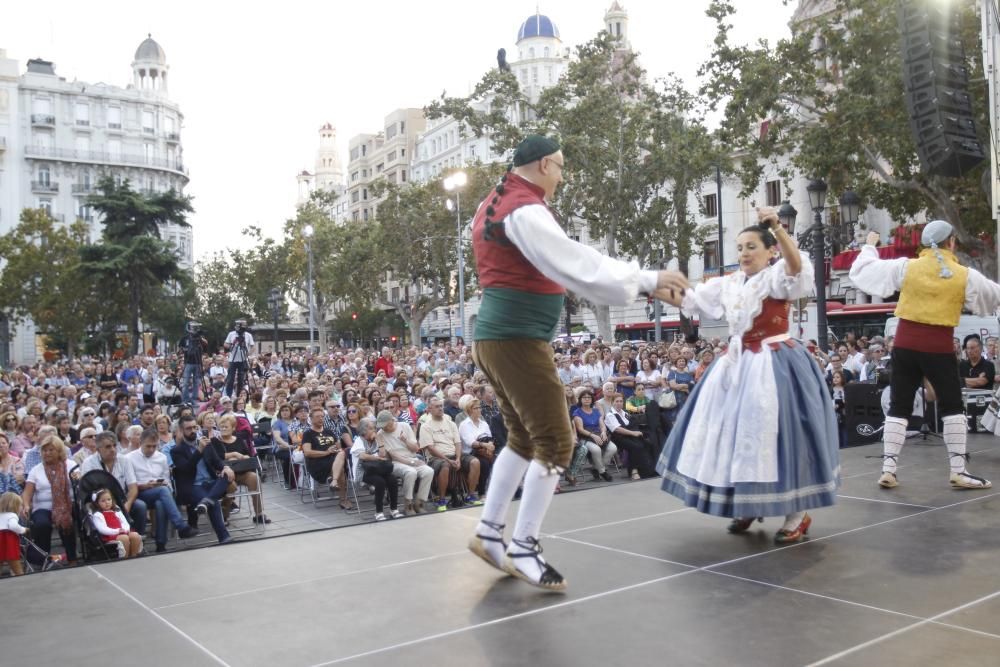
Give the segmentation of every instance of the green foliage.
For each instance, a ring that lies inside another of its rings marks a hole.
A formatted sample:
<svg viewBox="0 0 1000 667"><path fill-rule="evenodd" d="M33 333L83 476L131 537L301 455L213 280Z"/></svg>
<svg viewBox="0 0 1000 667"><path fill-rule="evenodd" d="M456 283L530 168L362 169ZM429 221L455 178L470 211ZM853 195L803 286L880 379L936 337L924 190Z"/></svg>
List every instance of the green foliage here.
<svg viewBox="0 0 1000 667"><path fill-rule="evenodd" d="M0 309L16 321L31 318L41 333L47 333L65 343L68 354L72 356L90 328L98 323L102 314L121 313L120 302L101 294L97 280L82 268L79 252L86 242L88 226L80 221L67 225L57 224L43 209L24 209L18 226L0 238L0 255L5 261L0 276Z"/></svg>
<svg viewBox="0 0 1000 667"><path fill-rule="evenodd" d="M124 296L128 304L132 353L138 353L140 341L139 319L156 308L165 286L187 280L187 274L178 264L178 255L172 244L159 238L159 226L167 222L187 226L186 215L193 210L189 198L172 191L146 197L134 191L127 180L118 185L110 176L98 182L98 194L88 196L88 204L102 215L103 229L101 242L80 247L81 267L85 272L100 277L107 295Z"/></svg>
<svg viewBox="0 0 1000 667"><path fill-rule="evenodd" d="M794 36L771 44L763 41L751 46L733 46L729 36L736 5L729 0L713 0L707 13L718 22L713 53L701 70L707 80L702 90L714 107L724 110L722 133L729 148L746 156L740 163L745 195L760 185L763 166L791 154L791 167L782 173L786 180L794 171L827 179L831 199L852 187L865 201L901 218L926 210L953 223L964 246L995 259L995 248L978 235L991 228L988 198L979 187L986 164L959 178L930 177L921 172L904 99L896 0L835 0L829 13L813 21L794 26ZM965 47L978 129L989 146L987 108L980 52L977 2L962 0L951 4L961 15L960 37ZM771 120L765 137L759 134L761 120Z"/></svg>

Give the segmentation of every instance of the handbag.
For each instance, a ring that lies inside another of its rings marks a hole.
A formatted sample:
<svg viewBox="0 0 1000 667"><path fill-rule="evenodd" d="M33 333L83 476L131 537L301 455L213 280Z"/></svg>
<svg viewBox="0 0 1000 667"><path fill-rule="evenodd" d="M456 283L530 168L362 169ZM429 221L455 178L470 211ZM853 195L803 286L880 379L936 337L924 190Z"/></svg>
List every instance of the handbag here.
<svg viewBox="0 0 1000 667"><path fill-rule="evenodd" d="M658 398L658 405L664 409L671 409L676 408L677 404L676 396L672 390L668 390L662 392Z"/></svg>
<svg viewBox="0 0 1000 667"><path fill-rule="evenodd" d="M375 475L384 477L393 474L393 464L391 460L380 460L382 459L376 461L370 460L361 461L363 470L366 474L370 473Z"/></svg>
<svg viewBox="0 0 1000 667"><path fill-rule="evenodd" d="M232 469L234 473L239 474L250 472L256 472L258 469L258 460L252 456L245 459L239 459L226 461L226 465Z"/></svg>

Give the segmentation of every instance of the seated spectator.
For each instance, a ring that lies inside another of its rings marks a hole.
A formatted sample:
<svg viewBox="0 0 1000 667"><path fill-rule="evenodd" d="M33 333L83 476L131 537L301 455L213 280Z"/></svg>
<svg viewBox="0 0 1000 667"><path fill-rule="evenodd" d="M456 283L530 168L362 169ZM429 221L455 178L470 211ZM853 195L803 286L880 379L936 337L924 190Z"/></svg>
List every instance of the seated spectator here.
<svg viewBox="0 0 1000 667"><path fill-rule="evenodd" d="M572 421L579 440L587 450L593 464L592 473L595 480L600 478L610 482L613 478L606 468L617 452L617 446L611 441L601 412L593 404L594 395L592 390L584 388L580 393L577 400L577 405L572 414Z"/></svg>
<svg viewBox="0 0 1000 667"><path fill-rule="evenodd" d="M88 457L97 453L96 429L91 428L86 428L81 430L80 435L80 441L81 445L77 452L73 455L73 460L77 465L82 466L84 460Z"/></svg>
<svg viewBox="0 0 1000 667"><path fill-rule="evenodd" d="M478 484L473 495L477 499L481 499L485 495L487 483L490 476L495 458L495 442L488 422L483 418L480 398L466 394L460 400L460 405L466 415L459 428L459 434L462 444L462 457L471 455L478 460L480 469Z"/></svg>
<svg viewBox="0 0 1000 667"><path fill-rule="evenodd" d="M453 505L460 505L465 503L480 504L479 499L471 494L463 500L458 491L459 476L464 473L467 475L467 484L470 491L477 488L479 476L479 460L472 456L462 456L462 446L457 426L445 413L442 399L435 397L430 399L428 410L429 417L421 426L419 432L419 442L421 447L427 454L429 464L434 470L437 483L437 512L446 511L448 502L445 497L451 491Z"/></svg>
<svg viewBox="0 0 1000 667"><path fill-rule="evenodd" d="M128 521L115 503L112 493L107 489L100 489L93 494L93 500L88 503L92 512L94 527L101 536L102 542L107 543L116 542L118 546L118 558L129 558L137 556L142 552L143 546L141 535L130 528Z"/></svg>
<svg viewBox="0 0 1000 667"><path fill-rule="evenodd" d="M624 409L624 399L619 393L613 397L612 409L605 417L605 424L611 439L620 449L627 451L632 479L656 477L655 464L656 458L652 445L643 438L642 432L629 427L629 418Z"/></svg>
<svg viewBox="0 0 1000 667"><path fill-rule="evenodd" d="M0 433L3 433L7 438L9 443L12 443L17 436L18 432L18 418L16 412L11 411L0 414Z"/></svg>
<svg viewBox="0 0 1000 667"><path fill-rule="evenodd" d="M283 478L288 488L296 488L294 477L291 473L291 453L295 448L291 443L290 427L292 422L291 405L285 403L277 411L277 417L271 421L271 433L273 449L273 454L281 466Z"/></svg>
<svg viewBox="0 0 1000 667"><path fill-rule="evenodd" d="M646 394L646 387L643 382L637 381L635 385L635 393L626 400L625 407L626 411L633 415L640 414L645 414L646 406L649 404L651 399Z"/></svg>
<svg viewBox="0 0 1000 667"><path fill-rule="evenodd" d="M130 518L130 523L140 535L145 535L145 531L147 519L147 507L144 501L138 497L138 488L134 470L131 464L124 455L120 455L113 435L106 432L97 434L97 453L91 455L86 458L80 468L82 474L94 470L102 469L114 476L127 496L123 509Z"/></svg>
<svg viewBox="0 0 1000 667"><path fill-rule="evenodd" d="M390 412L382 411L376 421L376 439L379 445L384 448L393 462L393 475L402 480L404 503L404 515L410 515L423 513L428 498L434 475L433 469L420 457L420 447L409 424L393 419Z"/></svg>
<svg viewBox="0 0 1000 667"><path fill-rule="evenodd" d="M448 387L445 393L444 412L456 425L462 420L458 417L461 415L464 419L464 415L459 403L461 396L461 389L453 385Z"/></svg>
<svg viewBox="0 0 1000 667"><path fill-rule="evenodd" d="M219 469L218 474L208 468L203 458L203 450L210 445L210 438L199 437L199 428L194 418L188 414L180 417L174 445L171 451L174 468L173 473L177 489L177 503L188 506L189 525L196 525L198 515L207 513L220 544L231 541L222 511L222 501L232 483L235 489L235 475L229 467L224 465Z"/></svg>
<svg viewBox="0 0 1000 667"><path fill-rule="evenodd" d="M144 430L144 428L140 425L136 424L127 426L124 430L125 444L125 448L120 451L123 453L128 453L139 450L141 444L141 436Z"/></svg>
<svg viewBox="0 0 1000 667"><path fill-rule="evenodd" d="M212 439L213 448L202 453L206 458L210 458L219 452L217 444L221 445L224 450L223 458L228 462L233 462L252 458L249 446L244 439L236 436L236 417L232 415L224 415L219 418L220 437ZM254 524L266 524L272 521L263 513L261 496L257 493L260 483L256 470L246 470L235 474L236 484L245 486L250 492L255 494L251 496L254 514L253 519Z"/></svg>
<svg viewBox="0 0 1000 667"><path fill-rule="evenodd" d="M612 408L612 400L615 394L615 384L609 381L604 383L601 388L601 398L596 401L596 407L601 411L602 417L610 412Z"/></svg>
<svg viewBox="0 0 1000 667"><path fill-rule="evenodd" d="M376 512L374 521L383 521L387 519L384 510L384 499L387 492L389 497L389 515L393 518L400 518L404 515L397 509L398 497L397 481L393 473L393 462L383 446L379 445L376 436L376 421L366 418L361 421L359 428L359 435L355 440L351 450L351 455L356 464L355 480L360 477L364 483L374 487L374 493ZM389 421L393 421L390 414Z"/></svg>
<svg viewBox="0 0 1000 667"><path fill-rule="evenodd" d="M10 442L6 433L0 432L0 494L7 492L12 492L19 495L23 492L26 476L22 461L10 453Z"/></svg>
<svg viewBox="0 0 1000 667"><path fill-rule="evenodd" d="M310 426L302 432L302 449L307 473L319 484L329 484L331 492L340 491L340 506L347 511L353 507L346 492L345 466L347 454L340 434L325 427L326 415L324 407L316 406L310 410Z"/></svg>
<svg viewBox="0 0 1000 667"><path fill-rule="evenodd" d="M828 386L832 385L832 376L833 372L841 372L846 385L856 380L856 376L851 371L844 367L840 353L835 353L830 355L829 360L829 364L826 373L826 379Z"/></svg>
<svg viewBox="0 0 1000 667"><path fill-rule="evenodd" d="M38 441L38 431L40 424L37 418L33 415L27 415L21 418L19 432L17 436L11 441L11 450L14 455L24 459L25 453L34 448Z"/></svg>
<svg viewBox="0 0 1000 667"><path fill-rule="evenodd" d="M159 442L158 430L148 429L141 436L140 449L124 455L132 465L136 478L139 498L150 508L154 510L156 519L155 533L156 552L161 553L166 550L168 521L174 525L180 538L188 538L196 536L199 532L190 526L182 517L176 505L170 485L170 471L166 456L158 450Z"/></svg>
<svg viewBox="0 0 1000 667"><path fill-rule="evenodd" d="M44 552L51 552L51 534L54 527L58 531L68 562L73 565L77 559L76 546L76 532L73 520L73 479L80 477L75 463L67 459L68 448L54 435L43 440L39 446L42 460L27 476L22 495L22 516L30 518L30 539ZM27 555L29 562L40 566L43 562L43 555L36 550L29 549Z"/></svg>

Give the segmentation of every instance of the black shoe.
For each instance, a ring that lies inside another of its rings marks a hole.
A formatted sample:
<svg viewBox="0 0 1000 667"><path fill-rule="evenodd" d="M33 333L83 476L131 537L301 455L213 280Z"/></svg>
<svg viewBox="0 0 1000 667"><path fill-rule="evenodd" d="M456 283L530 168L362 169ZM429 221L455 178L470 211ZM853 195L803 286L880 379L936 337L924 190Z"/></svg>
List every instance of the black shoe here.
<svg viewBox="0 0 1000 667"><path fill-rule="evenodd" d="M272 521L265 515L261 514L253 517L253 522L260 525L265 524L270 524Z"/></svg>
<svg viewBox="0 0 1000 667"><path fill-rule="evenodd" d="M512 553L508 551L505 558L503 569L510 574L536 587L553 592L565 592L567 583L564 577L541 557L542 549L536 538L529 537L524 541L512 539L512 543L528 551ZM515 559L534 558L542 571L540 579L536 581L519 570L515 564Z"/></svg>
<svg viewBox="0 0 1000 667"><path fill-rule="evenodd" d="M162 553L166 552L166 545L164 544L157 543L155 547L155 553Z"/></svg>
<svg viewBox="0 0 1000 667"><path fill-rule="evenodd" d="M591 471L593 481L597 481L602 476L600 472L598 472L596 468L592 468Z"/></svg>
<svg viewBox="0 0 1000 667"><path fill-rule="evenodd" d="M208 510L208 505L205 501L201 501L195 508L196 513L200 515L205 515Z"/></svg>
<svg viewBox="0 0 1000 667"><path fill-rule="evenodd" d="M613 478L611 474L605 470L604 472L600 474L600 476L604 481L609 482L613 481Z"/></svg>
<svg viewBox="0 0 1000 667"><path fill-rule="evenodd" d="M178 536L183 539L191 538L197 536L199 533L198 529L189 525L187 525L182 529L178 531Z"/></svg>

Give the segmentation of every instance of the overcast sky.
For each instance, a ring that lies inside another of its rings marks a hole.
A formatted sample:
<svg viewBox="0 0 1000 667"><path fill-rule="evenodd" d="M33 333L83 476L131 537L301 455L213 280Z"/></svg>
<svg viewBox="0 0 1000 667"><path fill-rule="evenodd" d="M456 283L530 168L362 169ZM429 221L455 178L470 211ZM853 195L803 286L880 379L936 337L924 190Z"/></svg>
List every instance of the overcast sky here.
<svg viewBox="0 0 1000 667"><path fill-rule="evenodd" d="M345 170L349 137L381 130L384 116L398 107L422 107L445 90L454 95L465 94L494 65L497 48L506 47L509 60L516 60L515 39L520 24L537 9L534 1L483 2L479 0L390 0L250 3L225 0L179 0L169 3L112 4L49 0L45 2L5 2L0 29L0 46L24 68L28 57L54 60L57 73L69 80L128 85L134 51L149 32L164 47L169 67L170 95L185 115L181 140L191 180L186 192L194 196L195 258L225 246L244 245L239 232L245 225L258 224L269 234L278 237L283 222L294 214L297 172L313 168L320 124L329 121L336 126ZM714 33L712 22L703 14L709 0L630 0L621 3L629 13L631 43L652 78L674 72L693 83L698 65L707 57ZM556 23L564 45L571 48L592 38L603 26L603 15L613 0L544 0L537 8ZM732 35L741 42L784 37L796 1L785 6L782 0L736 0L739 10Z"/></svg>

